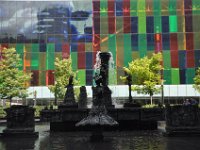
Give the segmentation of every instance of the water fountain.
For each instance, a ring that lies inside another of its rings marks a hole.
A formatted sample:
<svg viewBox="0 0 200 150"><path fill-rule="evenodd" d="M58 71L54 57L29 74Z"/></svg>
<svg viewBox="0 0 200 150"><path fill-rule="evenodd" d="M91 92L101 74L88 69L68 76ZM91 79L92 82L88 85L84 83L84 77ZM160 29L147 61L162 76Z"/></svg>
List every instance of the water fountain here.
<svg viewBox="0 0 200 150"><path fill-rule="evenodd" d="M104 127L109 126L114 126L118 125L118 122L117 122L111 117L107 114L106 105L107 103L107 106L112 105L111 96L111 91L108 86L108 69L109 67L108 62L110 58L110 53L106 52L99 52L98 54L97 52L96 66L97 70L96 70L94 78L96 85L96 87L92 87L93 93L93 105L90 111L88 116L76 124L77 128L79 126L85 126L92 127L93 130L90 138L92 141L101 140L103 139L103 136L102 131Z"/></svg>

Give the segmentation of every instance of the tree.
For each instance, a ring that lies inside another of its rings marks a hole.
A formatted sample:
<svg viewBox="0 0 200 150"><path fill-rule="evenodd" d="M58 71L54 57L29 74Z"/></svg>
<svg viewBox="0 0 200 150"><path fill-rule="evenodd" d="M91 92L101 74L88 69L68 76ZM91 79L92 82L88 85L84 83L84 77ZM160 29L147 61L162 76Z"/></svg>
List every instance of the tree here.
<svg viewBox="0 0 200 150"><path fill-rule="evenodd" d="M196 70L196 74L194 78L193 77L194 82L194 86L193 84L194 89L198 91L199 93L200 91L200 67Z"/></svg>
<svg viewBox="0 0 200 150"><path fill-rule="evenodd" d="M0 97L3 98L9 98L10 100L10 105L13 97L17 97L24 98L28 96L27 89L29 86L30 81L31 77L31 73L24 72L24 71L19 69L21 66L20 62L22 61L19 54L17 54L16 50L13 48L6 49L4 48L1 53L2 58L0 61Z"/></svg>
<svg viewBox="0 0 200 150"><path fill-rule="evenodd" d="M63 99L65 94L66 89L65 88L67 84L68 86L69 81L69 77L72 76L74 77L73 84L76 85L80 82L77 80L76 79L76 75L77 73L72 70L72 62L71 58L66 59L62 59L56 58L55 61L55 65L54 78L55 80L54 85L52 85L48 86L49 90L53 93L54 93L55 99L55 105L57 105L57 99Z"/></svg>
<svg viewBox="0 0 200 150"><path fill-rule="evenodd" d="M155 86L158 85L160 85L162 81L161 76L161 71L163 68L161 64L162 58L162 54L160 53L156 53L158 54L153 54L151 58L146 57L148 56L138 59L137 59L129 63L128 67L125 67L123 68L126 74L130 74L132 77L132 91L137 91L138 93L149 94L151 99L151 104L152 104L153 93L157 93L160 91L160 87ZM128 83L127 78L126 76L122 76L121 78L124 83Z"/></svg>

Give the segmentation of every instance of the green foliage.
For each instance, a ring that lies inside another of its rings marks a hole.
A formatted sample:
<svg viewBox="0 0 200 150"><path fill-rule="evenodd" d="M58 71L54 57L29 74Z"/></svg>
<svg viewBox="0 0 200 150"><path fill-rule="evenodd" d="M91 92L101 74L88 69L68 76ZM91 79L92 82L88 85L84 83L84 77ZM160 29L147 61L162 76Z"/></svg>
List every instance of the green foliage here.
<svg viewBox="0 0 200 150"><path fill-rule="evenodd" d="M34 113L35 117L39 117L40 115L40 111L44 109L44 106L42 106L36 105L35 107L34 105L35 111Z"/></svg>
<svg viewBox="0 0 200 150"><path fill-rule="evenodd" d="M193 84L194 89L198 91L199 93L200 91L200 67L196 70L196 74L194 78L193 77L194 82L194 86Z"/></svg>
<svg viewBox="0 0 200 150"><path fill-rule="evenodd" d="M5 108L1 106L0 107L0 118L4 118L6 116L6 112L4 110Z"/></svg>
<svg viewBox="0 0 200 150"><path fill-rule="evenodd" d="M49 89L53 94L54 92L55 98L63 99L65 94L66 90L65 86L68 85L69 81L69 77L71 76L75 77L73 79L73 84L76 85L80 82L76 79L76 76L77 72L74 72L72 69L72 62L71 58L66 59L62 59L56 58L55 61L55 68L54 75L55 81L54 85L52 85L48 86Z"/></svg>
<svg viewBox="0 0 200 150"><path fill-rule="evenodd" d="M159 106L156 104L145 104L147 105L143 105L142 108L157 108Z"/></svg>
<svg viewBox="0 0 200 150"><path fill-rule="evenodd" d="M139 59L133 60L135 61L130 62L128 67L124 67L124 70L125 74L133 76L132 77L132 85L133 83L132 89L133 91L137 91L139 93L148 94L152 97L154 93L158 93L160 91L160 87L155 86L158 85L160 85L162 81L161 76L161 71L163 68L161 64L162 58L162 54L160 53L156 53L158 54L152 54L154 55L150 58L146 57L148 56ZM123 76L121 77L120 77L124 83L127 83L127 76Z"/></svg>
<svg viewBox="0 0 200 150"><path fill-rule="evenodd" d="M12 99L12 97L18 97L23 98L28 96L27 91L31 77L31 73L27 73L22 70L19 70L20 65L21 66L20 62L22 61L20 58L19 54L17 54L15 49L14 48L11 48L7 49L3 49L2 52L2 58L3 58L0 62L0 98L7 98Z"/></svg>

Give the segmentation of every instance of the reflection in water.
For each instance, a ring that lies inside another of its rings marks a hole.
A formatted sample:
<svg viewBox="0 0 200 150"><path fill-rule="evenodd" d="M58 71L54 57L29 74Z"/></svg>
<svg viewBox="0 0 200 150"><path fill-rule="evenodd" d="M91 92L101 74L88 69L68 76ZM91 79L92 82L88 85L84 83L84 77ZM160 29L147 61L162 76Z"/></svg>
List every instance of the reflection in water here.
<svg viewBox="0 0 200 150"><path fill-rule="evenodd" d="M39 139L27 138L14 138L0 139L0 150L195 150L200 149L200 145L198 145L199 137L164 137L157 131L148 131L116 132L105 132L104 134L105 138L103 142L89 142L90 132L66 132L68 133L60 132L49 132L49 124L39 124L41 125L36 125L36 129L39 133ZM1 132L4 127L0 127Z"/></svg>

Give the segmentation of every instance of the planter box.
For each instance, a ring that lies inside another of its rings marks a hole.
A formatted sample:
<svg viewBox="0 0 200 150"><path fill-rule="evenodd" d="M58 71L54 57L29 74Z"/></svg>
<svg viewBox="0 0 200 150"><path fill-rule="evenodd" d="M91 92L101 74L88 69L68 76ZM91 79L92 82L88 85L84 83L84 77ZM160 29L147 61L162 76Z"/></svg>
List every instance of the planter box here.
<svg viewBox="0 0 200 150"><path fill-rule="evenodd" d="M192 135L200 135L200 116L199 109L197 105L190 105L186 106L179 105L175 106L167 106L165 112L166 125L164 135L173 136L179 135L178 136L191 134Z"/></svg>

